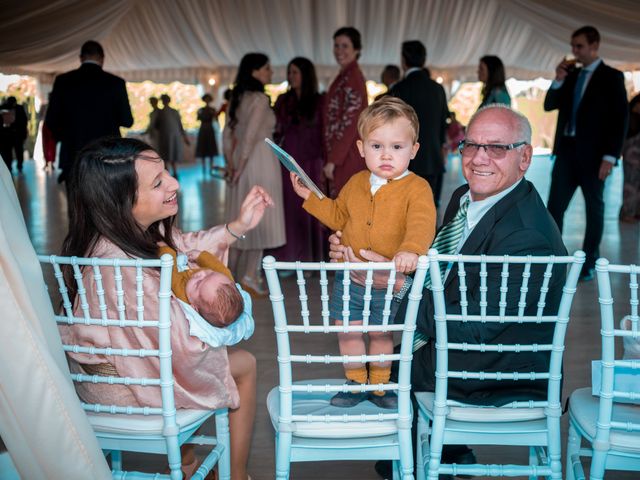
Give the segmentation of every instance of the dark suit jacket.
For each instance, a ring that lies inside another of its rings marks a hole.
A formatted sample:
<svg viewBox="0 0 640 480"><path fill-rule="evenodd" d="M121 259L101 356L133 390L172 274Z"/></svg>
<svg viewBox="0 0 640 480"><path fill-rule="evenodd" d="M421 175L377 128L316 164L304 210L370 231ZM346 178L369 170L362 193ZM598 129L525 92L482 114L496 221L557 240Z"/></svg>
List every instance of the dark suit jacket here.
<svg viewBox="0 0 640 480"><path fill-rule="evenodd" d="M418 117L420 126L418 139L420 147L415 158L410 162L409 169L421 176L439 174L445 171L442 153L442 147L446 142L447 119L449 114L445 93L443 87L431 79L426 71L420 70L411 73L405 78L394 85L391 89L390 94L401 99L414 108Z"/></svg>
<svg viewBox="0 0 640 480"><path fill-rule="evenodd" d="M558 229L533 185L525 180L495 205L484 215L462 247L460 254L483 255L566 255L566 250ZM474 404L501 405L515 400L546 399L546 382L449 380L449 397ZM550 344L553 333L553 325L512 325L448 322L448 341L454 342L515 344L520 339ZM548 370L549 358L548 353L485 353L452 351L449 355L449 368L453 370L542 372ZM435 342L431 341L415 353L412 366L412 384L415 391L435 391ZM424 289L417 319L417 330L435 340L435 323L433 317L433 298L430 290ZM478 315L480 299L478 269L466 266L468 313ZM497 314L501 266L488 266L487 286L488 314ZM457 270L455 264L445 279L445 299L448 312L459 311L460 297ZM558 267L551 280L545 312L557 312L564 283L563 267ZM525 314L535 314L537 307L537 295L543 280L543 268L532 266ZM520 278L512 269L507 300L507 314L516 314L518 309ZM469 190L465 184L455 191L445 213L443 226L448 223L458 210L460 197ZM406 301L401 306L396 318L402 318Z"/></svg>
<svg viewBox="0 0 640 480"><path fill-rule="evenodd" d="M45 121L55 137L61 141L60 166L64 171L73 165L77 152L92 141L104 136L120 136L119 126L129 127L134 123L127 95L126 85L123 79L106 72L98 64L84 63L80 68L60 75L55 80Z"/></svg>
<svg viewBox="0 0 640 480"><path fill-rule="evenodd" d="M576 117L576 138L577 158L583 159L585 167L597 173L604 155L610 155L616 158L620 156L624 140L628 116L626 94L623 73L603 63L594 71L580 101ZM579 74L579 70L569 74L559 89L548 89L543 108L547 111L559 109L554 145L554 153L558 153L559 144L571 117L574 88Z"/></svg>

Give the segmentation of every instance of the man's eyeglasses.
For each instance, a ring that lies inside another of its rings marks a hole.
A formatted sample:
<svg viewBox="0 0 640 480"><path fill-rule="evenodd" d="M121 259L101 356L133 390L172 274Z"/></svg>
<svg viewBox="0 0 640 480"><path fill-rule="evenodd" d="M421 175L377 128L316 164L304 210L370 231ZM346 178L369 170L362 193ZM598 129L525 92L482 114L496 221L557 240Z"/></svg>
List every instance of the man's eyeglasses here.
<svg viewBox="0 0 640 480"><path fill-rule="evenodd" d="M506 156L507 152L514 149L527 144L525 141L509 144L480 144L463 140L457 146L462 156L474 156L480 148L484 149L488 157L492 159L501 159Z"/></svg>

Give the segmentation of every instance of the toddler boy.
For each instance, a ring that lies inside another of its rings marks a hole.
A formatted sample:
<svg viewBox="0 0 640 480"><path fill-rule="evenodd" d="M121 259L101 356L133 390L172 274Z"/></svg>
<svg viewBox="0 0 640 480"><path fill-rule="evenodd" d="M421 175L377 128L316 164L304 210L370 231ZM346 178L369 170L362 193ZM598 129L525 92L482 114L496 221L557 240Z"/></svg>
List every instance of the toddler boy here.
<svg viewBox="0 0 640 480"><path fill-rule="evenodd" d="M415 156L420 146L417 142L419 125L415 110L400 99L388 95L375 102L363 111L358 119L358 130L361 140L357 140L357 146L366 163L367 169L354 175L343 188L335 200L327 198L320 200L303 185L295 174L290 175L295 192L304 199L303 208L332 230L342 230L342 244L352 248L357 256L362 249L375 251L394 261L399 272L408 273L415 270L419 255L426 253L435 235L436 210L431 189L426 181L408 170L409 163ZM391 362L369 364L369 371L363 363L345 364L345 375L351 384L384 384L390 381ZM332 398L331 405L350 407L368 399L381 408L397 408L397 395L375 390L371 396L366 392L340 392ZM339 334L339 347L342 355L364 355L366 350L363 334L357 333ZM393 337L391 332L369 332L369 352L393 354ZM362 318L364 287L352 283L350 287L350 323L356 324L358 318ZM343 273L338 271L334 282L330 313L334 321L342 316ZM370 324L381 325L385 291L373 289L372 294ZM397 302L392 302L392 318L397 308Z"/></svg>

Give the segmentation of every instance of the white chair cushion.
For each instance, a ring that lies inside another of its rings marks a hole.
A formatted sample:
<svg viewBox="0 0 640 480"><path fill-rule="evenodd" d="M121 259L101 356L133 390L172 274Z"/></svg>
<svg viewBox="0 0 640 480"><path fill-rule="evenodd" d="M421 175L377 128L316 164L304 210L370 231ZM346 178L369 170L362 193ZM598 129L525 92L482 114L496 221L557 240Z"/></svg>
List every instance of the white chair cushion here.
<svg viewBox="0 0 640 480"><path fill-rule="evenodd" d="M371 437L388 435L397 433L396 420L375 421L369 420L361 423L352 421L348 422L336 421L326 422L322 421L306 422L297 421L292 424L293 435L298 437L331 438L339 439L344 438ZM396 410L384 409L377 407L369 401L365 401L354 407L344 408L331 406L329 402L334 393L310 393L294 392L293 399L293 415L355 415L364 414L368 415L396 413ZM280 404L280 399L278 387L274 387L269 393L267 399L267 406L273 426L278 431ZM342 385L345 380L331 379L317 379L307 381L295 382L295 384L334 385Z"/></svg>
<svg viewBox="0 0 640 480"><path fill-rule="evenodd" d="M592 441L596 433L596 425L599 407L599 398L592 395L591 388L582 388L573 392L570 397L570 415L587 435L589 441ZM634 453L640 452L640 432L629 432L611 429L610 438L611 449L623 452ZM612 421L640 423L640 406L614 403Z"/></svg>
<svg viewBox="0 0 640 480"><path fill-rule="evenodd" d="M87 416L91 425L96 433L100 433L121 434L131 436L143 436L162 435L163 419L162 415L136 415L114 414L97 413L87 412ZM178 409L176 412L176 421L182 430L195 423L201 423L214 413L213 411L203 410Z"/></svg>
<svg viewBox="0 0 640 480"><path fill-rule="evenodd" d="M498 422L511 422L536 420L545 418L544 408L521 408L505 407L483 406L471 406L469 407L450 407L449 412L448 419L457 421L485 423ZM433 418L433 407L435 396L434 392L416 392L415 395L421 407L430 418Z"/></svg>

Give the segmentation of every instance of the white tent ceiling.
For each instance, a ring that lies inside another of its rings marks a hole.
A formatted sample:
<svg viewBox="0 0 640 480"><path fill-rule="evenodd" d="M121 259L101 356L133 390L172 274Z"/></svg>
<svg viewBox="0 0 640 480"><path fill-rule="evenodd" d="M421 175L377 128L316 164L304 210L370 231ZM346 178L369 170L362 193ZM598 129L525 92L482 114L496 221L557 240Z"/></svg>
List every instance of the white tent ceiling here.
<svg viewBox="0 0 640 480"><path fill-rule="evenodd" d="M335 74L337 68L332 56L332 33L340 26L353 25L362 32L364 46L360 62L368 78L378 78L382 65L399 62L400 43L407 39L421 39L428 47L428 64L433 71L448 78L474 79L478 58L485 54L496 54L503 59L509 76L524 78L551 75L558 60L569 52L568 43L572 30L586 24L595 25L602 34L601 54L608 62L626 69L640 69L640 9L637 0L228 0L0 0L0 71L37 73L44 80L52 74L77 67L79 47L85 40L94 39L102 43L106 52L106 69L120 74L129 80L141 80L201 82L212 76L223 82L231 81L237 64L245 52L262 51L269 55L276 72L275 81L284 80L284 67L291 58L302 54L315 62L321 80Z"/></svg>

